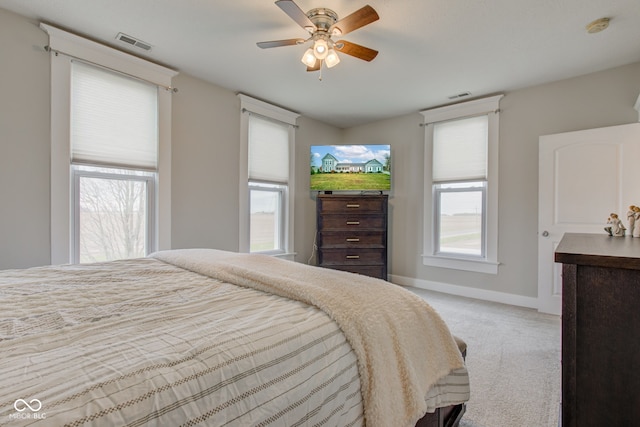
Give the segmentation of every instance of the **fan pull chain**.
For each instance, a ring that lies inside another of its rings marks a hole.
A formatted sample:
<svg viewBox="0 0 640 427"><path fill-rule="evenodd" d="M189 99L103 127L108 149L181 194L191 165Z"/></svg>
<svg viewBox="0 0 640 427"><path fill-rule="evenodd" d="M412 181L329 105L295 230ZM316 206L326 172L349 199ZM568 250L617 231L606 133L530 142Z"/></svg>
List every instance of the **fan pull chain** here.
<svg viewBox="0 0 640 427"><path fill-rule="evenodd" d="M319 81L322 81L322 68L323 60L320 60L319 77Z"/></svg>

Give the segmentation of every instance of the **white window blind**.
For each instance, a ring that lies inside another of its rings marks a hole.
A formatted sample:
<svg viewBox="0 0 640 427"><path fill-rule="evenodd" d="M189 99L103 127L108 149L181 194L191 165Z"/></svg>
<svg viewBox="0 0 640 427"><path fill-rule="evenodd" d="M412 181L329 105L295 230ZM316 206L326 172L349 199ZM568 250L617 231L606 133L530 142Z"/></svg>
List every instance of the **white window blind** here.
<svg viewBox="0 0 640 427"><path fill-rule="evenodd" d="M289 179L289 125L265 119L255 115L250 115L248 126L248 168L249 180L272 182L286 184Z"/></svg>
<svg viewBox="0 0 640 427"><path fill-rule="evenodd" d="M473 180L484 180L487 176L488 117L485 115L480 116L438 123L434 124L433 143L433 182L443 182Z"/></svg>
<svg viewBox="0 0 640 427"><path fill-rule="evenodd" d="M71 148L72 162L119 166L151 170L157 170L158 150L158 93L155 85L77 61L73 61L71 81Z"/></svg>

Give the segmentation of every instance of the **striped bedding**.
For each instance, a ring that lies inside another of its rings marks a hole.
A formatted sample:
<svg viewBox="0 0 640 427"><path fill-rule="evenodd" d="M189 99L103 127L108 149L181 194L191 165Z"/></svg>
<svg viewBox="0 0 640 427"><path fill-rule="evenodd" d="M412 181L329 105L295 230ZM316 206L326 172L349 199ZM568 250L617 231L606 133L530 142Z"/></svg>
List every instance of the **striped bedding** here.
<svg viewBox="0 0 640 427"><path fill-rule="evenodd" d="M242 286L238 286L152 258L85 265L54 266L0 272L0 425L82 426L148 425L153 426L263 426L298 425L357 426L365 424L365 412L358 358L344 333L333 319L314 306ZM465 371L439 381L425 398L434 402L449 402L451 382L468 397L468 379Z"/></svg>

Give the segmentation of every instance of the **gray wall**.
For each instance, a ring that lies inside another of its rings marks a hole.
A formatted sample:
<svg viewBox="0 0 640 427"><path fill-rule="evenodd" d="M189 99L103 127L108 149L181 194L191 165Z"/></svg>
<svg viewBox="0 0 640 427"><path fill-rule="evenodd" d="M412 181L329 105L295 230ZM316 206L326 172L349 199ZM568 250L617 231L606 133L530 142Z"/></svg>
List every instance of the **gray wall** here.
<svg viewBox="0 0 640 427"><path fill-rule="evenodd" d="M299 262L315 264L315 258L311 259L315 234L315 198L312 198L309 190L310 180L310 146L315 145L331 145L340 143L343 131L334 127L302 116L297 120L298 128L296 132L296 145L295 149L296 167L295 197L294 246L297 253L295 260Z"/></svg>
<svg viewBox="0 0 640 427"><path fill-rule="evenodd" d="M633 107L640 92L640 62L630 65L561 81L506 93L501 103L499 155L499 275L492 275L451 270L422 265L422 194L424 137L422 128L418 126L422 117L418 113L348 129L344 132L343 141L350 143L377 143L388 142L392 144L393 180L390 223L390 274L411 278L470 287L537 298L537 232L538 138L542 135L638 122L638 113Z"/></svg>
<svg viewBox="0 0 640 427"><path fill-rule="evenodd" d="M495 276L422 266L422 225L423 129L419 125L421 116L418 112L343 130L300 116L296 139L295 236L296 261L305 262L311 257L315 231L315 202L308 188L309 149L311 145L346 143L391 143L394 173L390 206L390 271L393 275L533 297L537 294L537 149L539 135L629 123L639 119L633 105L640 92L640 62L584 76L506 93L501 103L499 238L499 274ZM42 49L48 39L36 24L0 8L0 81L2 85L0 103L0 270L48 264L50 259L49 238L49 57ZM180 89L173 99L172 141L172 243L174 248L201 247L238 250L238 178L240 114L238 97L233 92L181 73L173 83Z"/></svg>
<svg viewBox="0 0 640 427"><path fill-rule="evenodd" d="M19 268L50 263L49 214L49 192L50 159L49 136L50 110L50 83L49 58L43 48L49 42L46 34L38 29L36 25L0 9L0 191L0 268Z"/></svg>
<svg viewBox="0 0 640 427"><path fill-rule="evenodd" d="M180 91L173 95L172 146L172 248L202 247L238 251L239 216L238 212L240 116L240 100L234 93L186 75L178 75L172 82Z"/></svg>

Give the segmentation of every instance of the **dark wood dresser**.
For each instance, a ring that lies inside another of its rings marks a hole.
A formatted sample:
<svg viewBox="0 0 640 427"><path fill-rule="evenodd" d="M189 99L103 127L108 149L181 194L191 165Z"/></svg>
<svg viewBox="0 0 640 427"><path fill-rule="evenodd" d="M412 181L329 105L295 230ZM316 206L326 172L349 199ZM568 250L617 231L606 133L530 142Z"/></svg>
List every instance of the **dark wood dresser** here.
<svg viewBox="0 0 640 427"><path fill-rule="evenodd" d="M387 280L387 227L388 195L336 195L318 194L317 199L317 230L318 266L347 271Z"/></svg>
<svg viewBox="0 0 640 427"><path fill-rule="evenodd" d="M566 233L555 251L555 261L563 264L562 340L562 427L615 426L640 425L640 238L624 237L611 237L605 234L588 234Z"/></svg>

